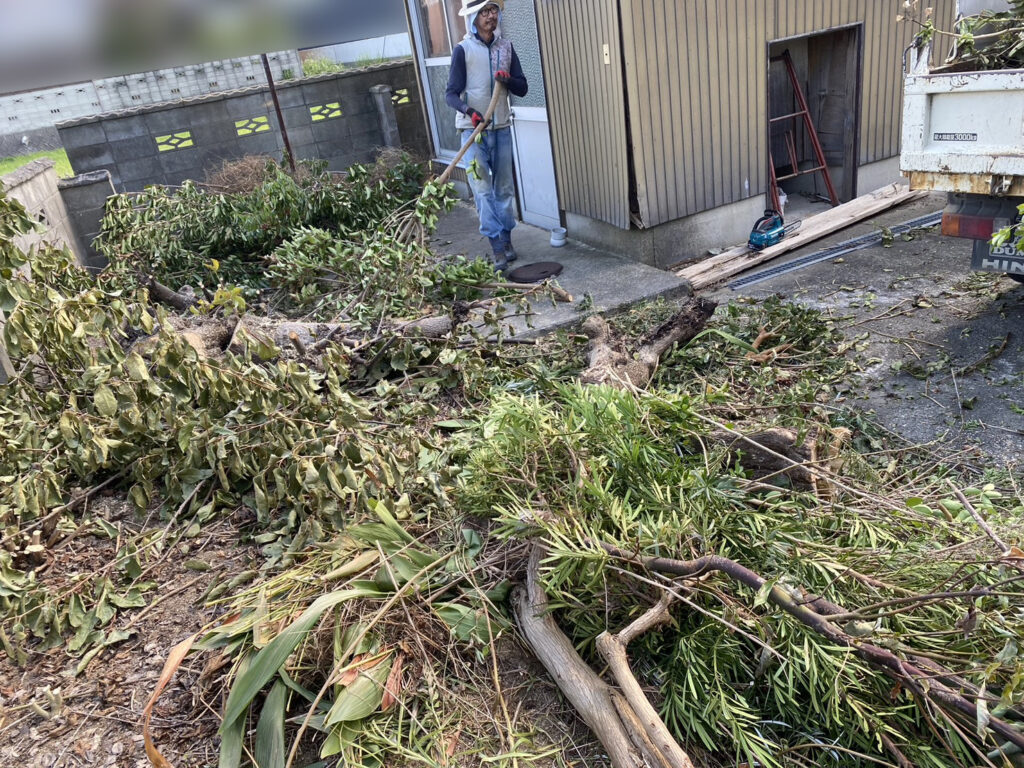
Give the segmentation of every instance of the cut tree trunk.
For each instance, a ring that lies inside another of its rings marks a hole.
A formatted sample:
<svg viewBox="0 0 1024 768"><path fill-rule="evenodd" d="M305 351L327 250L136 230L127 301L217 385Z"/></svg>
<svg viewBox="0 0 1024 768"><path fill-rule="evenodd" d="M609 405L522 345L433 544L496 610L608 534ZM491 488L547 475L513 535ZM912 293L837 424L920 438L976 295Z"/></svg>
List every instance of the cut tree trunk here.
<svg viewBox="0 0 1024 768"><path fill-rule="evenodd" d="M606 683L580 657L569 638L562 632L548 610L548 599L539 581L539 567L545 549L534 543L529 559L526 585L516 588L514 604L519 626L537 657L563 693L605 748L614 768L693 768L686 754L670 736L667 728L648 703L638 711L632 702L637 693L646 701L640 686L629 670L624 650L629 640L660 622L667 606L661 604L617 636L604 635L604 643L616 661L615 672L618 681L628 692L624 695Z"/></svg>
<svg viewBox="0 0 1024 768"><path fill-rule="evenodd" d="M656 370L661 357L675 345L689 341L702 331L716 308L717 303L701 298L688 300L675 315L641 341L636 350L632 352L628 349L625 340L611 328L603 318L597 315L590 317L584 322L582 329L589 339L588 368L579 376L582 382L588 384L606 384L624 389L642 389L648 385Z"/></svg>
<svg viewBox="0 0 1024 768"><path fill-rule="evenodd" d="M152 298L157 301L180 311L184 311L196 305L197 301L195 297L186 295L173 290L153 279L152 277L145 284L149 291Z"/></svg>

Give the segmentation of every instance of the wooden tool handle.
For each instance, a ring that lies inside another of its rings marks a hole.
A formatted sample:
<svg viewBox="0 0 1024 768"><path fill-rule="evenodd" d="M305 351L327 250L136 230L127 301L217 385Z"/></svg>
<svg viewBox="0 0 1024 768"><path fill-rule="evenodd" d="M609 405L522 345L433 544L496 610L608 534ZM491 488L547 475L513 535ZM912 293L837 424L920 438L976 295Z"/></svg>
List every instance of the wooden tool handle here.
<svg viewBox="0 0 1024 768"><path fill-rule="evenodd" d="M506 95L506 86L502 83L496 82L492 97L483 120L474 130L472 134L462 147L458 153L438 179L439 185L447 182L453 170L461 160L475 141L478 135L487 128L496 109L500 99Z"/></svg>

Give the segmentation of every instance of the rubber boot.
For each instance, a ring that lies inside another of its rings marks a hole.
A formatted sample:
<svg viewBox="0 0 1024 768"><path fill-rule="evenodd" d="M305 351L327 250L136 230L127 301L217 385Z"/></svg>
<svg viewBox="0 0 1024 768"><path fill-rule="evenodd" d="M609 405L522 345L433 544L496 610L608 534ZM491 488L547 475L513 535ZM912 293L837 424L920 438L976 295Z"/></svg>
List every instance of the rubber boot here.
<svg viewBox="0 0 1024 768"><path fill-rule="evenodd" d="M509 266L504 243L502 239L499 237L489 239L491 246L494 269L503 275L508 271Z"/></svg>
<svg viewBox="0 0 1024 768"><path fill-rule="evenodd" d="M502 235L502 239L506 261L510 263L516 261L518 257L512 245L511 238L511 231L507 230L503 230Z"/></svg>

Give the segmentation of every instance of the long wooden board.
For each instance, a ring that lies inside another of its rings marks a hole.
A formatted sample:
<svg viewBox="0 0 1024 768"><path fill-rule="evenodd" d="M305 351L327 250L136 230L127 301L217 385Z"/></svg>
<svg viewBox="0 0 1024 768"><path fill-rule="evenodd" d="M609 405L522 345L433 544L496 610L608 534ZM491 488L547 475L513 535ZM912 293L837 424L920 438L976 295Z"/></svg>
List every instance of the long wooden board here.
<svg viewBox="0 0 1024 768"><path fill-rule="evenodd" d="M825 236L885 210L926 195L927 191L912 191L903 184L892 184L806 219L798 231L778 244L760 251L754 251L745 246L738 246L720 254L679 270L675 274L691 283L694 290L700 290Z"/></svg>

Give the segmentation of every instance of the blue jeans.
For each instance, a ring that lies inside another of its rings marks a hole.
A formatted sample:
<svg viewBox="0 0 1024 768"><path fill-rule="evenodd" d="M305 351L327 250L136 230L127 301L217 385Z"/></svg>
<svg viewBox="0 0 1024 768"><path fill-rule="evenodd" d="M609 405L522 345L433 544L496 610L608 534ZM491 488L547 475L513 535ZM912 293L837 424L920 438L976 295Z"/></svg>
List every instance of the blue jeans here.
<svg viewBox="0 0 1024 768"><path fill-rule="evenodd" d="M472 189L480 221L480 233L492 240L504 237L515 227L514 208L514 189L511 128L503 128L496 130L484 130L481 143L474 143L464 158L468 169L475 168L479 178L475 178L472 170L468 170L469 183ZM463 130L462 135L463 143L469 139L472 130ZM476 159L476 166L471 165Z"/></svg>

